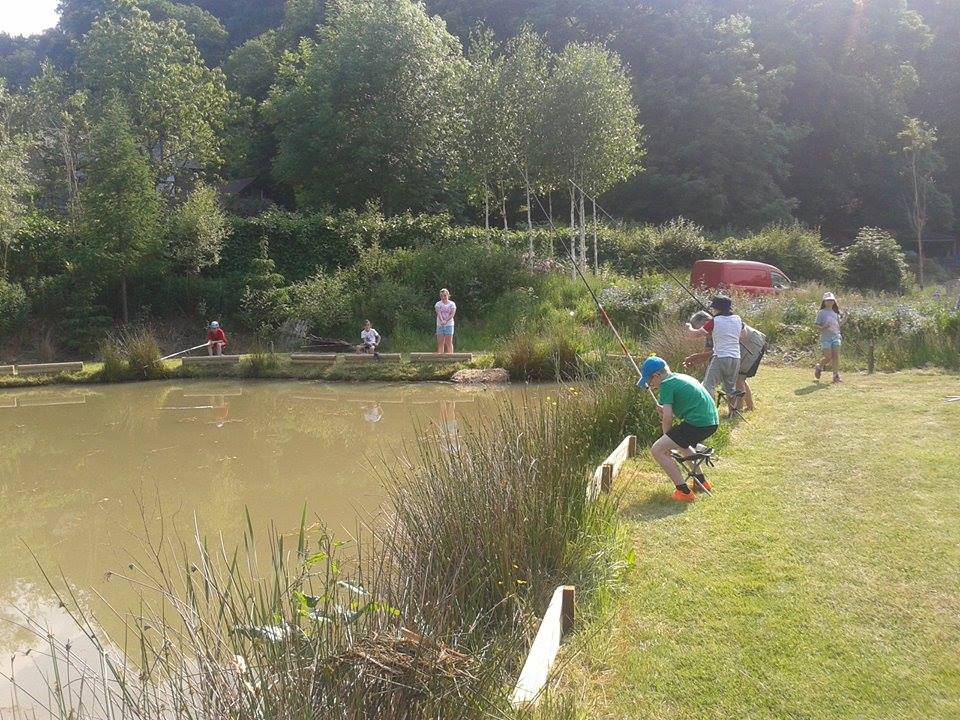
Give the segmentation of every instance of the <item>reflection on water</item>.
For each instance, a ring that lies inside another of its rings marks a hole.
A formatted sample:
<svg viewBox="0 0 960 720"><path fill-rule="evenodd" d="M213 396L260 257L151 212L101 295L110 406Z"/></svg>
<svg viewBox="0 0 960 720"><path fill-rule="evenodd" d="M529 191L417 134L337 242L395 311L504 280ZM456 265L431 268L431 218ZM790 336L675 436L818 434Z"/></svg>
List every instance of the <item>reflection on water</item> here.
<svg viewBox="0 0 960 720"><path fill-rule="evenodd" d="M45 585L31 554L48 570L62 569L64 579L85 592L84 602L102 616L95 594L102 594L123 612L127 587L107 579L108 571L125 565L144 525L159 522L158 504L166 521L191 532L195 521L203 533L223 534L228 544L240 537L245 507L261 527L273 520L281 531L297 527L304 506L337 532L349 532L374 516L385 494L370 466L382 456L390 457L420 432L434 433L450 447L457 443L458 425L491 407L494 397L523 393L515 387L468 391L445 385L334 385L317 383L200 381L107 386L97 389L52 389L0 392L0 519L6 535L0 549L0 616L15 620L20 610L43 620L58 636L73 632L67 617ZM43 649L37 639L17 626L0 621L0 658L10 658L14 652ZM10 694L0 683L0 709ZM34 661L20 655L15 662L28 665Z"/></svg>

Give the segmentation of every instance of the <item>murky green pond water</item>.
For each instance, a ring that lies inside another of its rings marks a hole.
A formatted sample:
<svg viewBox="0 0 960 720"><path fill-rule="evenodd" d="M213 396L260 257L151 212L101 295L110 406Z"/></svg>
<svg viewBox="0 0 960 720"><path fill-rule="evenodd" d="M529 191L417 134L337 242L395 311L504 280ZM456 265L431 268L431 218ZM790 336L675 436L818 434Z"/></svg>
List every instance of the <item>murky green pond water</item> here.
<svg viewBox="0 0 960 720"><path fill-rule="evenodd" d="M93 610L103 610L97 592L108 598L121 611L135 600L125 584L107 579L107 572L125 567L143 531L142 507L148 524L156 528L161 511L169 530L173 524L189 533L195 521L205 535L223 534L228 545L241 538L245 508L250 510L255 525L264 528L272 520L280 531L295 531L304 508L336 532L353 532L363 523L374 522L386 494L372 466L395 457L421 433L430 433L454 443L457 429L493 409L498 399L524 400L531 394L522 388L464 389L442 384L393 385L375 384L354 385L289 382L182 381L81 388L0 391L0 578L0 618L16 620L22 611L47 624L60 637L78 635L44 583L35 560L76 587ZM5 666L14 653L13 669L28 670L35 662L20 653L43 642L13 623L0 621L0 657ZM0 709L10 702L0 680Z"/></svg>

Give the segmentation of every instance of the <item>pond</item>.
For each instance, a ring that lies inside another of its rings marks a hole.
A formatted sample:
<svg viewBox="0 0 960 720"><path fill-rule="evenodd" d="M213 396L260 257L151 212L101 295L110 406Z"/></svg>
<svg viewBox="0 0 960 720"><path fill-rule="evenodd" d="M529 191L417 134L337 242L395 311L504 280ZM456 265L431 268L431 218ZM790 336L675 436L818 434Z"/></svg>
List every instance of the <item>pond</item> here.
<svg viewBox="0 0 960 720"><path fill-rule="evenodd" d="M79 589L81 601L100 617L106 613L100 594L120 612L131 611L135 595L124 582L110 581L107 573L126 567L146 527L157 533L162 519L167 533L176 528L189 537L196 523L202 534L223 539L229 548L241 538L248 508L255 528L272 522L280 532L296 533L303 510L338 534L354 533L362 525L374 522L386 496L375 467L398 456L420 434L431 433L444 442L455 443L458 429L494 408L498 399L524 400L530 393L521 387L461 388L445 384L337 384L267 381L181 381L75 388L0 391L0 519L5 537L0 549L0 655L3 673L36 671L36 660L22 653L42 649L43 641L12 623L27 614L48 626L57 637L82 639L44 581L38 565ZM0 716L10 695L0 680Z"/></svg>

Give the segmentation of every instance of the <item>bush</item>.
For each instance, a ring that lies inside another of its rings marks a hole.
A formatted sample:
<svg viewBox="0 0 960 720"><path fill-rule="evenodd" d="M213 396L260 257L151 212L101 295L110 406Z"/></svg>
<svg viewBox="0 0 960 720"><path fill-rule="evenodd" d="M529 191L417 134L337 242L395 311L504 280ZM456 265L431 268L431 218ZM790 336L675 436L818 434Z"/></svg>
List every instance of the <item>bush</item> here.
<svg viewBox="0 0 960 720"><path fill-rule="evenodd" d="M0 279L0 337L20 329L26 321L29 306L26 293L21 285Z"/></svg>
<svg viewBox="0 0 960 720"><path fill-rule="evenodd" d="M269 377L279 366L279 359L278 355L263 346L258 344L240 366L240 373L242 377L249 378L260 378Z"/></svg>
<svg viewBox="0 0 960 720"><path fill-rule="evenodd" d="M772 225L753 235L743 238L730 238L722 243L721 248L724 257L768 263L777 267L789 276L795 282L813 280L829 285L839 279L841 274L841 262L823 243L818 232L807 229L799 224L787 225Z"/></svg>
<svg viewBox="0 0 960 720"><path fill-rule="evenodd" d="M534 333L520 330L514 333L496 355L495 363L509 372L511 379L531 381L535 380L546 381L575 379L579 372L579 349L572 340L561 332Z"/></svg>
<svg viewBox="0 0 960 720"><path fill-rule="evenodd" d="M295 284L289 288L289 312L291 317L308 322L311 330L322 335L346 326L351 318L351 296L342 277L318 271L313 277Z"/></svg>
<svg viewBox="0 0 960 720"><path fill-rule="evenodd" d="M604 288L598 296L614 323L625 327L642 336L649 334L650 329L659 323L663 307L662 298L655 296L651 290L639 283L626 288L620 287ZM591 308L595 316L596 308Z"/></svg>
<svg viewBox="0 0 960 720"><path fill-rule="evenodd" d="M100 344L100 356L103 366L101 370L101 377L108 382L116 382L121 380L127 375L127 365L123 349L115 338L107 338Z"/></svg>
<svg viewBox="0 0 960 720"><path fill-rule="evenodd" d="M269 332L280 326L289 316L289 294L284 285L284 277L275 272L275 263L266 256L266 242L261 245L261 257L252 260L249 272L244 278L244 288L240 305L240 319L249 329L261 332Z"/></svg>
<svg viewBox="0 0 960 720"><path fill-rule="evenodd" d="M135 376L146 379L161 378L165 373L165 369L161 360L162 356L157 339L149 329L143 328L133 328L135 329L124 330L121 336L124 350L127 357L129 369Z"/></svg>
<svg viewBox="0 0 960 720"><path fill-rule="evenodd" d="M697 260L706 259L712 257L712 252L708 246L701 227L681 217L657 227L653 234L654 245L653 250L656 254L658 262L670 268L678 268L689 269Z"/></svg>
<svg viewBox="0 0 960 720"><path fill-rule="evenodd" d="M843 254L844 272L844 284L849 287L860 289L872 289L881 291L902 292L907 284L908 269L901 246L890 233L876 228L862 228L855 241Z"/></svg>

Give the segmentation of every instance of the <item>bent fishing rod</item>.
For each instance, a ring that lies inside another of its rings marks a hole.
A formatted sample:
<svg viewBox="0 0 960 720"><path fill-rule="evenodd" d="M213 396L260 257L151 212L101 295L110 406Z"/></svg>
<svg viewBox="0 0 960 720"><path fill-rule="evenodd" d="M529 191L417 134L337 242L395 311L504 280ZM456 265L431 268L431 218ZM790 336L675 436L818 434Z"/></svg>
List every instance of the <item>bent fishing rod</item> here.
<svg viewBox="0 0 960 720"><path fill-rule="evenodd" d="M698 298L692 290L656 257L655 253L652 250L647 252L647 256L676 284L682 289L705 311L709 311L709 309L700 298ZM621 222L616 219L597 202L596 197L589 194L577 183L572 179L568 179L569 183L582 194L613 223L618 224Z"/></svg>
<svg viewBox="0 0 960 720"><path fill-rule="evenodd" d="M545 217L547 217L551 230L560 240L563 247L571 261L577 275L583 283L595 304L603 321L611 330L625 355L638 376L642 378L642 372L631 352L608 314L596 293L587 280L580 268L580 264L573 255L572 246L567 244L562 233L556 233L556 228L552 217L547 211L536 192L531 191L530 195L535 199ZM651 389L651 396L656 400ZM519 162L515 161L519 167Z"/></svg>
<svg viewBox="0 0 960 720"><path fill-rule="evenodd" d="M646 254L670 279L682 289L704 310L709 312L709 308L698 298L685 282L682 281L656 257L655 253L651 251ZM572 179L568 179L569 183L585 197L591 201L595 207L601 211L611 222L616 224L619 222L597 202L596 197L589 194L577 183ZM736 399L732 399L728 398L727 401L732 412L746 422L746 418L736 406ZM648 386L651 396L657 402L653 392Z"/></svg>

